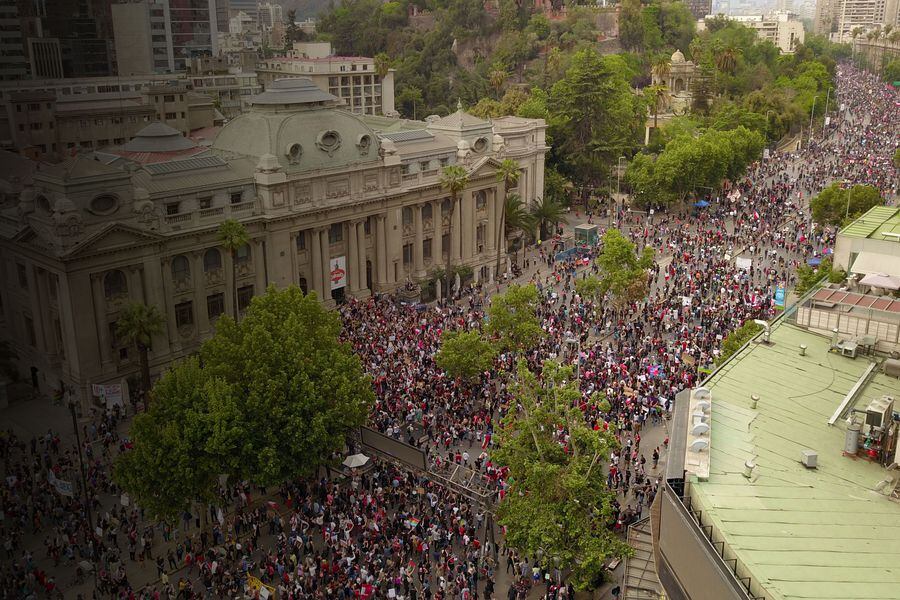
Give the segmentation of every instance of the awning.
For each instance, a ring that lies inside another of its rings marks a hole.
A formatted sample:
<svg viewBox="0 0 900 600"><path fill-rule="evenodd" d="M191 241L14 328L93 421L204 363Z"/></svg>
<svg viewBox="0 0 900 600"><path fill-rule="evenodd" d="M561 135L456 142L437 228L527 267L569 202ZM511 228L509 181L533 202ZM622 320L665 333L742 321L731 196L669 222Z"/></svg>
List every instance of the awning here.
<svg viewBox="0 0 900 600"><path fill-rule="evenodd" d="M891 276L881 273L865 275L860 281L859 284L890 290L896 290L900 289L900 277Z"/></svg>
<svg viewBox="0 0 900 600"><path fill-rule="evenodd" d="M891 276L900 277L900 257L870 252L860 252L850 269L850 273L866 275L882 273Z"/></svg>

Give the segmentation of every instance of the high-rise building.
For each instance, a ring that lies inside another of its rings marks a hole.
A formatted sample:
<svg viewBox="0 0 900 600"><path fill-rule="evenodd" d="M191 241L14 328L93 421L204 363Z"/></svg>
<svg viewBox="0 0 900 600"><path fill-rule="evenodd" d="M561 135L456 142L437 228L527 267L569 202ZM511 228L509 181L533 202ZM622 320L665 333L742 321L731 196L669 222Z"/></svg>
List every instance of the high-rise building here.
<svg viewBox="0 0 900 600"><path fill-rule="evenodd" d="M27 46L31 78L60 78L64 77L61 47L58 39L41 37L35 38L30 37L27 41Z"/></svg>
<svg viewBox="0 0 900 600"><path fill-rule="evenodd" d="M215 54L217 50L217 38L218 34L216 4L216 0L168 0L170 24L174 62L174 70L179 71L184 71L191 58L207 54Z"/></svg>
<svg viewBox="0 0 900 600"><path fill-rule="evenodd" d="M684 0L690 11L696 20L699 20L712 13L712 0Z"/></svg>
<svg viewBox="0 0 900 600"><path fill-rule="evenodd" d="M25 44L21 30L19 9L17 0L0 0L0 47L0 81L10 81L28 78L28 65Z"/></svg>
<svg viewBox="0 0 900 600"><path fill-rule="evenodd" d="M899 17L900 3L896 0L818 0L816 10L814 29L817 34L830 35L834 41L843 42L848 42L852 40L854 30L866 32L887 25L897 26Z"/></svg>

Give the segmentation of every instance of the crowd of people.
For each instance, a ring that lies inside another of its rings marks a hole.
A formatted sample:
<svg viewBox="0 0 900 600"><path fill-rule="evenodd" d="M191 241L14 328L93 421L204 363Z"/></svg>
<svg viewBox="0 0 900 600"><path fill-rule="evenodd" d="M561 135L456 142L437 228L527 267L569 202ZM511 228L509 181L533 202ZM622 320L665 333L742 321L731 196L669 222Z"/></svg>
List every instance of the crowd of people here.
<svg viewBox="0 0 900 600"><path fill-rule="evenodd" d="M118 411L106 411L81 429L81 447L62 442L59 431L24 440L11 431L0 437L4 479L0 499L0 533L5 554L0 575L1 598L119 598L236 597L250 589L255 596L273 589L280 598L431 598L443 600L529 597L572 598L564 575L506 547L485 506L441 485L439 475L457 467L469 470L495 502L505 493L506 470L491 461L495 426L515 405L506 376L513 368L513 355L500 355L487 373L474 382L450 379L433 361L444 331L481 328L490 297L509 283L482 283L469 286L453 301L425 307L402 305L387 297L351 300L341 307L345 337L372 378L377 397L369 425L426 452L432 477L373 459L370 468L343 479L289 482L274 491L239 484L223 489L221 501L208 515L186 513L180 524L153 523L110 481L112 459L127 448ZM891 161L900 140L898 93L849 66L838 66L837 101L841 108L828 127L795 154L776 154L751 166L746 177L730 186L708 206L688 212L620 213L615 224L638 246L655 248L647 298L620 306L579 297L574 282L596 271L596 247L584 248L582 254L557 261L549 242L526 255L526 268L515 284L533 283L540 291L539 317L546 335L523 356L534 371L551 356L578 363L584 417L591 426L611 429L621 445L610 457L604 476L617 494L618 515L609 527L621 531L644 514L655 495L666 444L665 423L677 392L698 382L698 367L715 362L724 337L747 319L772 317L776 287L790 287L798 265L833 248L835 231L812 227L807 200L833 179L872 184L891 200L897 195L898 175ZM95 522L90 522L77 487L85 482ZM74 492L59 488L60 480L74 483ZM651 433L660 443L645 443Z"/></svg>

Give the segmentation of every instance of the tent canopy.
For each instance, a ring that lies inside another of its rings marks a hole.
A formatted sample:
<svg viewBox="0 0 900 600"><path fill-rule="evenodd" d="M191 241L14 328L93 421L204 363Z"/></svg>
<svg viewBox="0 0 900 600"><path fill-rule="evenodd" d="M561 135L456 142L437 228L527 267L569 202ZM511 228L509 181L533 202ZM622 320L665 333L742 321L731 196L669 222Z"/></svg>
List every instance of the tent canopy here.
<svg viewBox="0 0 900 600"><path fill-rule="evenodd" d="M710 204L708 201L704 200L699 200L692 205L695 207L700 208L704 208L709 206Z"/></svg>
<svg viewBox="0 0 900 600"><path fill-rule="evenodd" d="M870 252L860 252L850 268L851 273L864 275L877 274L883 274L894 277L900 277L900 257Z"/></svg>
<svg viewBox="0 0 900 600"><path fill-rule="evenodd" d="M860 284L890 290L896 290L900 289L900 277L896 277L881 273L874 273L866 275L860 280Z"/></svg>

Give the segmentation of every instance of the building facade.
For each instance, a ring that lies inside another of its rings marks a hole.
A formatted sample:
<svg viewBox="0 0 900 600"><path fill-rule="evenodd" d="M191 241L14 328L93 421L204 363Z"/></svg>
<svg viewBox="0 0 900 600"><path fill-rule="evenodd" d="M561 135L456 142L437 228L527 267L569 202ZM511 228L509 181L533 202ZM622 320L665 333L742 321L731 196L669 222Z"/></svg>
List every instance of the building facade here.
<svg viewBox="0 0 900 600"><path fill-rule="evenodd" d="M18 5L18 0L0 0L0 81L16 81L28 78L28 63L26 55L25 40L23 36Z"/></svg>
<svg viewBox="0 0 900 600"><path fill-rule="evenodd" d="M780 49L782 54L792 54L798 45L803 43L805 39L805 32L803 24L795 14L785 11L777 11L768 15L752 15L730 16L728 18L755 30L760 40L769 41Z"/></svg>
<svg viewBox="0 0 900 600"><path fill-rule="evenodd" d="M545 122L509 117L485 122L461 111L426 123L357 115L344 110L336 97L318 89L306 78L276 82L254 99L251 110L226 124L210 146L200 146L160 123L150 125L129 142L105 152L77 156L33 172L31 184L5 196L0 219L0 332L14 344L23 374L30 373L35 386L45 393L64 388L88 406L93 384L116 383L137 373L136 352L116 338L116 320L125 302L132 300L159 306L166 316L166 330L152 341L151 366L156 374L173 360L195 351L213 331L217 317L242 310L269 285L296 285L332 303L349 296L364 297L374 292L391 292L447 264L469 267L475 279L493 279L498 245L505 248L504 234L498 227L504 189L496 174L500 159L514 158L522 169L517 191L528 203L543 194ZM221 222L230 217L244 224L252 240L233 257L222 249L216 233ZM465 168L469 184L454 202L440 184L441 167L454 163Z"/></svg>
<svg viewBox="0 0 900 600"><path fill-rule="evenodd" d="M369 57L353 57L331 56L330 44L307 44L314 56L283 57L260 60L256 67L257 78L264 88L276 80L287 78L308 78L320 89L338 97L343 100L350 111L359 114L392 116L396 114L394 103L394 70L390 70L382 76L375 72L374 59ZM327 46L327 53L322 49Z"/></svg>
<svg viewBox="0 0 900 600"><path fill-rule="evenodd" d="M685 2L694 18L697 20L703 19L704 17L712 12L712 0L686 0Z"/></svg>

